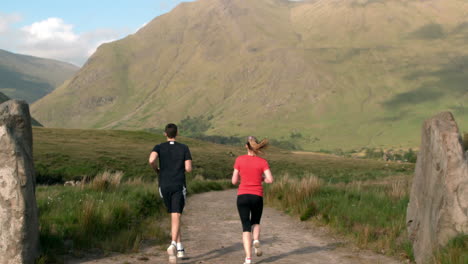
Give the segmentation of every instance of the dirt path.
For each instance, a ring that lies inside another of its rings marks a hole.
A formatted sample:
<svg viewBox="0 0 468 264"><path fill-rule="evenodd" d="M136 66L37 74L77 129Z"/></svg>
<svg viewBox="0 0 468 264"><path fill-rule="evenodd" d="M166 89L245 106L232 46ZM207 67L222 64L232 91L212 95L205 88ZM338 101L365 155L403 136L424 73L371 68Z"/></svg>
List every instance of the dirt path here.
<svg viewBox="0 0 468 264"><path fill-rule="evenodd" d="M344 264L351 263L380 264L401 263L396 260L367 251L361 251L344 246L342 242L334 238L319 228L312 227L310 223L303 223L272 208L265 208L262 219L262 235L261 240L264 253L263 257L254 257L254 264L267 263L296 264L301 263L313 264L317 263L324 264L335 263ZM219 191L190 196L183 218L183 241L187 254L187 259L179 260L178 264L242 264L244 258L241 240L241 227L235 204L236 190ZM141 253L126 255L117 255L99 259L89 260L74 260L66 263L86 264L129 263L153 263L158 264L167 263L165 248L157 247L142 248Z"/></svg>

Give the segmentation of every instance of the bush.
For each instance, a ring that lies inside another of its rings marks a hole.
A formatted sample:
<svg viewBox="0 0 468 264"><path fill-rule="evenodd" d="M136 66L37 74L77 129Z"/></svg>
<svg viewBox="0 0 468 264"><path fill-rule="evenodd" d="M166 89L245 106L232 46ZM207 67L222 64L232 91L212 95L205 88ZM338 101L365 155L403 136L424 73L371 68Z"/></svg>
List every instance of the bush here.
<svg viewBox="0 0 468 264"><path fill-rule="evenodd" d="M187 117L181 120L179 125L180 129L182 132L187 134L188 135L197 135L202 134L206 131L211 127L211 123L207 118L206 120L203 116L193 117L187 116Z"/></svg>
<svg viewBox="0 0 468 264"><path fill-rule="evenodd" d="M106 171L103 172L94 177L89 184L90 188L94 189L95 190L105 191L110 189L114 189L119 186L121 181L124 174L124 173L120 171L112 172L106 170Z"/></svg>
<svg viewBox="0 0 468 264"><path fill-rule="evenodd" d="M279 207L284 208L291 212L291 213L301 215L301 220L305 220L312 216L316 211L311 199L312 195L319 190L322 184L320 179L312 175L307 175L300 178L290 177L287 173L285 175L278 177L274 183L266 186L265 189L265 197L266 201ZM312 208L309 206L313 205Z"/></svg>

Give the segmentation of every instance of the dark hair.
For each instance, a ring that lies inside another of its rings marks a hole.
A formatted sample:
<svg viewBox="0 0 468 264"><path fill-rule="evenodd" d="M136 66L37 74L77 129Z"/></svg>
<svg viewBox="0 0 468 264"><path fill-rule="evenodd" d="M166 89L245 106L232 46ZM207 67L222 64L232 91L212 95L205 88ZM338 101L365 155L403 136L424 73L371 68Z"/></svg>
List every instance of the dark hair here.
<svg viewBox="0 0 468 264"><path fill-rule="evenodd" d="M178 129L176 125L172 123L168 123L170 124L167 124L165 128L165 132L168 138L174 138L178 135L177 134Z"/></svg>

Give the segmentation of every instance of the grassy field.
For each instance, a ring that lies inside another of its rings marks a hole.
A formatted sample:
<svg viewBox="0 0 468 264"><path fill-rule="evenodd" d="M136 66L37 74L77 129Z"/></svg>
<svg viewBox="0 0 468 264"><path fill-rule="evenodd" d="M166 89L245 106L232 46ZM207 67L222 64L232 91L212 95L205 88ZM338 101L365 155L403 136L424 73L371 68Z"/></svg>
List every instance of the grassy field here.
<svg viewBox="0 0 468 264"><path fill-rule="evenodd" d="M60 262L62 254L77 254L92 249L103 251L135 251L144 242L159 243L168 239L164 224L167 220L157 190L156 176L146 162L153 145L165 140L161 135L145 132L34 128L34 156L38 177L37 195L40 214L41 241L44 253L42 260L48 262ZM294 153L271 147L266 155L277 181L266 190L266 203L282 209L305 220L311 220L329 226L338 232L347 236L361 247L404 258L411 258L411 250L406 235L404 218L408 201L408 190L415 164L403 163L387 163L377 160L355 159L325 154L301 152ZM220 145L182 137L178 140L189 145L192 152L194 171L187 174L189 194L232 187L229 182L235 157L245 153L242 146ZM441 251L440 256L453 257L456 252L460 252L459 243L454 243L454 250ZM79 186L62 186L63 182L69 180L83 180L87 182Z"/></svg>

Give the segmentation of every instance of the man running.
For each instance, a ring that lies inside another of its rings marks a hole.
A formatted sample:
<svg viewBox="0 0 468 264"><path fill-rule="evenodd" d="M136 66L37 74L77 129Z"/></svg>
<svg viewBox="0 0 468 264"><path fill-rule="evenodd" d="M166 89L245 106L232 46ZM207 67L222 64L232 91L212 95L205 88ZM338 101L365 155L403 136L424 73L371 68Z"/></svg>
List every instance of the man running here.
<svg viewBox="0 0 468 264"><path fill-rule="evenodd" d="M167 250L170 263L177 263L177 257L182 258L186 255L181 241L180 222L185 203L186 195L186 183L185 172L191 172L192 168L192 157L189 149L186 145L176 142L176 138L178 131L176 124L171 123L166 125L165 130L166 142L155 146L149 157L149 162L151 166L159 176L159 191L161 196L168 211L171 215L171 231L172 241ZM156 162L159 157L159 166Z"/></svg>

